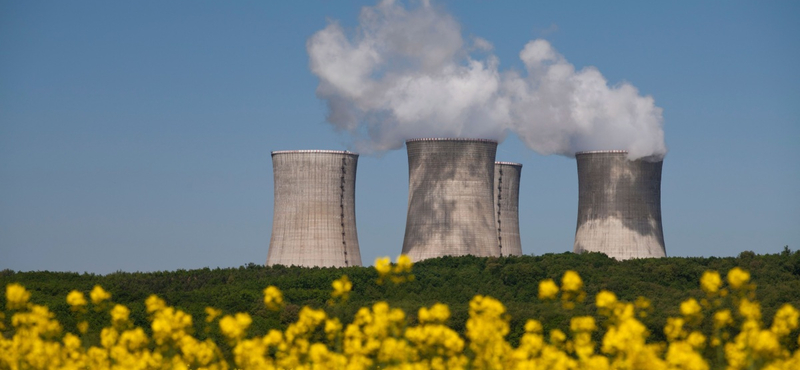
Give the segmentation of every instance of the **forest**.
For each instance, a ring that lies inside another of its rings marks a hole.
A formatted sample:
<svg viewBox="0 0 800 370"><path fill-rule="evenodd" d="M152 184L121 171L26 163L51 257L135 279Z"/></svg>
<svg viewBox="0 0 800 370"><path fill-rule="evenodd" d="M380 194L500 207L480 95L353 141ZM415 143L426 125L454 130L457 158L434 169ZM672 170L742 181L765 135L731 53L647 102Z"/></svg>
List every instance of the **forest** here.
<svg viewBox="0 0 800 370"><path fill-rule="evenodd" d="M19 283L31 292L30 301L49 307L67 331L74 331L77 319L64 298L70 291L77 290L87 295L98 284L111 293L111 301L130 307L133 325L149 328L144 302L152 293L163 298L167 303L192 315L196 335L201 338L207 336L221 343L219 331L208 330L204 321L206 306L221 309L224 314L247 312L253 319L247 335L263 335L271 329L285 330L287 325L297 320L302 306L324 309L330 316L339 318L345 325L352 320L358 309L382 300L407 312L409 324L416 323L417 309L438 303L447 303L452 313L448 325L463 335L468 315L468 303L476 294L495 297L506 306L511 328L507 340L515 346L524 332L525 321L532 318L541 321L546 332L555 328L568 329L570 316L595 315L596 310L594 296L603 289L614 292L621 301L634 302L640 295L651 301L647 316L640 319L649 329L650 340L663 341L666 321L669 316L680 316L679 307L683 300L693 297L699 300L704 296L698 282L705 270L716 270L723 275L736 266L749 272L756 287L756 298L762 305L763 318L772 318L778 308L786 302L800 308L800 252L785 247L780 254L759 255L745 250L736 257L683 258L679 257L617 261L599 253L570 253L512 257L484 258L469 256L436 258L413 264L413 280L398 284L387 281L379 284L377 271L372 267L310 268L278 266L267 267L252 263L240 267L152 272L117 272L105 275L42 271L18 272L7 270L0 271L0 285ZM540 281L544 279L559 281L567 270L577 271L583 280L586 299L572 310L563 310L559 301L537 300ZM330 305L332 281L347 275L352 283L352 291L345 302ZM277 312L266 310L262 290L271 285L278 287L284 294L285 307ZM99 340L99 329L108 324L108 312L89 313L86 318L91 326L86 338L88 345ZM0 306L5 307L5 297L0 294Z"/></svg>

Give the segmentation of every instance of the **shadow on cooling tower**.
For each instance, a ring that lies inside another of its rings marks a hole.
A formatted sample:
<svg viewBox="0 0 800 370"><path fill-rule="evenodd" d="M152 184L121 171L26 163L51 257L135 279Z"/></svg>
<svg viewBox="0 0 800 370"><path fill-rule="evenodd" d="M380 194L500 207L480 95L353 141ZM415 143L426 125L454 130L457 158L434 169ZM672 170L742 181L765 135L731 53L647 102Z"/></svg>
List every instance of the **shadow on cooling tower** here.
<svg viewBox="0 0 800 370"><path fill-rule="evenodd" d="M414 261L448 255L457 256L463 255L496 256L497 235L495 225L492 189L494 170L494 159L497 143L489 140L465 139L416 139L407 141L409 161L409 204L403 250Z"/></svg>
<svg viewBox="0 0 800 370"><path fill-rule="evenodd" d="M663 161L659 159L640 159L632 161L627 160L627 153L623 151L599 151L576 153L578 167L579 187L579 204L574 251L578 253L585 251L598 251L618 259L657 257L666 257L662 225L660 196L661 176Z"/></svg>

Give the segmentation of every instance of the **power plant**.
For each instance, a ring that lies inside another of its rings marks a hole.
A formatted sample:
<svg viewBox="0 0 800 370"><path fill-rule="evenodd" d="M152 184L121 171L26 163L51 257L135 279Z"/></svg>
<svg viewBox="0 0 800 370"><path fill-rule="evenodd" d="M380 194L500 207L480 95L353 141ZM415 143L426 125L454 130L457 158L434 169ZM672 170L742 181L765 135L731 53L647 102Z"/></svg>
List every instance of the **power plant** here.
<svg viewBox="0 0 800 370"><path fill-rule="evenodd" d="M522 256L522 251L519 226L519 187L522 164L509 162L495 162L494 171L494 207L498 238L498 249L501 256Z"/></svg>
<svg viewBox="0 0 800 370"><path fill-rule="evenodd" d="M585 251L601 252L618 260L637 258L665 257L666 253L662 227L660 191L663 159L648 158L631 161L627 159L627 151L611 150L609 151L589 151L576 153L579 187L578 214L574 247L575 254Z"/></svg>
<svg viewBox="0 0 800 370"><path fill-rule="evenodd" d="M414 261L450 255L499 256L498 237L494 209L493 182L497 141L481 139L438 138L406 140L409 168L409 194L407 220L402 251Z"/></svg>
<svg viewBox="0 0 800 370"><path fill-rule="evenodd" d="M319 150L272 151L274 179L274 210L272 231L266 265L293 265L309 267L333 267L362 266L357 234L355 212L355 183L358 154L345 151Z"/></svg>
<svg viewBox="0 0 800 370"><path fill-rule="evenodd" d="M422 138L406 140L409 170L409 191L406 227L402 250L414 262L435 257L472 255L481 257L522 256L519 219L519 188L522 163L494 162L498 142L493 140L454 138ZM272 151L274 178L274 206L273 225L266 265L293 265L309 267L334 267L361 266L355 214L355 182L358 154L345 151L321 150ZM573 252L600 252L618 260L666 256L661 216L661 178L663 159L652 157L630 161L625 150L576 152L579 187L578 213Z"/></svg>

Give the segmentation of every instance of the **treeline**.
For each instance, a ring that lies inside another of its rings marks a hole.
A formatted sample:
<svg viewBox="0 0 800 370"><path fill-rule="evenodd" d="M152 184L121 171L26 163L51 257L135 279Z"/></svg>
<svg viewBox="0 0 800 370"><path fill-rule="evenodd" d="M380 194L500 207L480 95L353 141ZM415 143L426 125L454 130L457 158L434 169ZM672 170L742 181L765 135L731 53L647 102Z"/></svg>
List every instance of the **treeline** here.
<svg viewBox="0 0 800 370"><path fill-rule="evenodd" d="M632 302L642 295L650 300L652 309L642 321L647 325L653 340L664 340L663 330L667 317L679 315L679 303L690 297L701 299L704 295L699 286L699 279L705 270L717 270L724 276L731 269L738 266L750 272L757 289L756 299L762 304L763 317L770 319L782 304L789 303L800 309L800 252L786 249L780 254L759 255L745 251L737 257L719 258L671 258L616 261L598 253L575 254L571 253L516 257L480 258L471 256L438 258L417 263L413 268L414 280L397 285L390 282L377 284L378 273L370 267L331 268L267 267L252 263L238 268L182 270L168 272L136 273L118 272L106 275L59 272L28 272L0 271L0 284L19 283L32 292L31 301L49 307L66 330L75 332L77 322L64 297L74 289L87 295L96 284L112 293L112 302L129 306L134 325L149 328L143 301L153 293L192 315L197 335L214 337L221 344L218 330L206 330L205 307L215 307L227 314L246 311L254 318L249 334L262 335L272 328L285 329L288 324L295 321L300 310L305 305L325 309L344 323L350 322L358 309L381 300L403 309L413 324L418 308L439 302L448 304L452 312L449 325L463 333L470 299L477 294L492 296L504 303L511 318L510 342L515 345L528 318L542 320L546 331L553 328L567 329L569 316L595 313L594 297L602 288L614 292L620 299ZM563 310L559 302L541 301L537 298L539 281L550 278L558 283L566 270L576 270L583 279L587 299L570 312ZM350 298L345 304L329 305L332 282L346 274L354 285ZM283 291L286 305L279 313L265 310L262 289L273 284ZM89 342L98 339L100 329L108 325L108 312L91 312L84 317L90 324ZM5 307L5 297L3 293L0 302Z"/></svg>

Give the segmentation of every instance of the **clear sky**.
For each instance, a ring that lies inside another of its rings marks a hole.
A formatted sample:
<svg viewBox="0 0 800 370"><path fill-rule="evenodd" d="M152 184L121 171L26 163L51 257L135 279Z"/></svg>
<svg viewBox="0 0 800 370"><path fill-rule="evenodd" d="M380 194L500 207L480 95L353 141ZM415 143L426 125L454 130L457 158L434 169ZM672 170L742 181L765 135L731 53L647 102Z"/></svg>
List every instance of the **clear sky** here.
<svg viewBox="0 0 800 370"><path fill-rule="evenodd" d="M320 80L311 70L306 41L334 20L351 36L356 32L362 7L376 5L372 1L235 2L161 1L121 2L93 1L49 2L4 0L0 2L0 269L68 271L103 273L225 267L265 263L272 225L273 185L270 151L302 149L355 150L353 138L326 121L328 107L315 93ZM578 70L594 66L613 87L628 82L663 109L663 129L668 152L663 164L662 213L667 253L671 256L734 256L745 250L769 254L800 247L800 5L795 1L745 2L579 2L481 1L434 1L435 10L456 20L465 41L479 37L489 42L502 71L526 70L519 54L530 40L545 39ZM523 163L519 210L524 254L560 253L572 250L577 212L577 176L574 158L537 154L511 132L499 146L497 159ZM408 194L408 172L405 148L359 157L356 188L357 225L362 259L367 266L378 256L398 256L402 247Z"/></svg>

